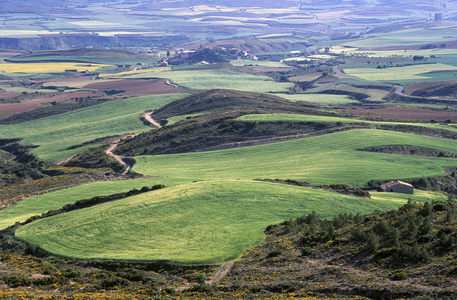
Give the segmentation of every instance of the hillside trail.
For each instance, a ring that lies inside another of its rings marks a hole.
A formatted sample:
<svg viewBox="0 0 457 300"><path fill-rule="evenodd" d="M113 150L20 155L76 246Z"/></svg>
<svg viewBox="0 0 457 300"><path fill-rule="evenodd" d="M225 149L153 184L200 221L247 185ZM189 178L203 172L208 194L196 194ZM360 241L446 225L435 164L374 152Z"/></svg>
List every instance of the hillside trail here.
<svg viewBox="0 0 457 300"><path fill-rule="evenodd" d="M153 110L152 112L146 113L144 114L144 118L150 123L155 126L159 128L163 128L162 127L158 122L153 119L152 119L151 115L155 112Z"/></svg>
<svg viewBox="0 0 457 300"><path fill-rule="evenodd" d="M105 153L113 158L121 164L127 167L126 168L126 170L121 174L123 175L127 174L130 170L132 166L123 161L123 157L115 154L113 152L117 147L121 139L130 138L132 138L138 135L139 134L129 134L122 136L122 138L116 140L111 143L109 147L105 152Z"/></svg>
<svg viewBox="0 0 457 300"><path fill-rule="evenodd" d="M241 256L237 258L237 259L225 262L226 263L221 264L219 268L215 274L208 280L206 282L207 285L211 285L216 283L224 278L233 267L235 263ZM174 289L178 292L182 291L191 287L191 283L175 287ZM159 290L161 290L166 287L164 286L159 288Z"/></svg>
<svg viewBox="0 0 457 300"><path fill-rule="evenodd" d="M236 260L231 260L233 261L229 261L222 264L217 272L212 276L210 280L207 280L207 284L209 284L211 285L219 281L224 278L233 267L235 263Z"/></svg>
<svg viewBox="0 0 457 300"><path fill-rule="evenodd" d="M123 175L127 174L133 166L129 164L128 164L124 161L122 156L117 155L113 153L116 148L121 140L121 139L132 138L138 135L139 134L127 134L125 135L124 135L120 138L112 142L111 143L109 147L105 152L108 155L112 157L121 164L125 166L126 166L126 170L121 174ZM150 123L155 126L159 128L163 127L151 117L152 112L144 114L145 119Z"/></svg>
<svg viewBox="0 0 457 300"><path fill-rule="evenodd" d="M166 81L165 79L165 84L173 87L179 88L179 86L170 82L171 81L167 79Z"/></svg>

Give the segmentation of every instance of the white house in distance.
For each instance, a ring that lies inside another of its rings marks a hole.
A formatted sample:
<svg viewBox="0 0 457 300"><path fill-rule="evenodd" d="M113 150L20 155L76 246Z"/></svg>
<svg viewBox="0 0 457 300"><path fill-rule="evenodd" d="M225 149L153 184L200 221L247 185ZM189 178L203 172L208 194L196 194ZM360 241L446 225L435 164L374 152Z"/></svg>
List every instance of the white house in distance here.
<svg viewBox="0 0 457 300"><path fill-rule="evenodd" d="M398 180L396 181L391 181L381 185L380 187L382 191L387 192L391 192L408 194L412 194L414 193L414 189L413 185L409 184L409 183Z"/></svg>

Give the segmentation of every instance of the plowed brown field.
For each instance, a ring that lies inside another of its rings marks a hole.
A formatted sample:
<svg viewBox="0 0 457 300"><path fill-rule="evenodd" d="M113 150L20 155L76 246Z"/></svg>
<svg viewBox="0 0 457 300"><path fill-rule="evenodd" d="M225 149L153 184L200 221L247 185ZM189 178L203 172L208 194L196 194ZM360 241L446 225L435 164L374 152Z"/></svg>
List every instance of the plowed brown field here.
<svg viewBox="0 0 457 300"><path fill-rule="evenodd" d="M357 109L344 110L348 113L352 115L364 117L384 119L387 120L410 121L428 121L433 120L440 121L444 121L449 119L453 120L457 120L457 112L452 112L444 110L419 109L409 108L391 108L373 109L355 108Z"/></svg>
<svg viewBox="0 0 457 300"><path fill-rule="evenodd" d="M127 97L136 96L163 94L181 93L184 92L184 89L165 84L165 80L161 79L125 79L121 80L102 82L104 81L89 84L85 86L85 88L96 89L108 89L121 90L125 91L122 95Z"/></svg>
<svg viewBox="0 0 457 300"><path fill-rule="evenodd" d="M64 101L71 98L78 98L82 97L95 96L99 95L98 93L87 91L79 91L72 93L67 93L47 98L42 98L25 101L20 103L16 103L0 104L0 116L12 115L15 114L31 110L37 107L41 104L44 103L58 101L56 102Z"/></svg>

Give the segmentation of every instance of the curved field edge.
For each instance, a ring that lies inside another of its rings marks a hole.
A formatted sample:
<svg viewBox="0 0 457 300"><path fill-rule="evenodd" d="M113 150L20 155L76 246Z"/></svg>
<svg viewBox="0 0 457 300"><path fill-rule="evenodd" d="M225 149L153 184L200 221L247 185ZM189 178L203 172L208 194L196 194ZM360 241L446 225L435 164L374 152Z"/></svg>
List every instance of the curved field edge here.
<svg viewBox="0 0 457 300"><path fill-rule="evenodd" d="M253 181L235 181L208 181L184 184L115 201L43 219L19 228L16 233L18 237L56 255L79 259L94 259L144 261L168 260L177 263L216 263L236 258L245 250L261 242L265 236L263 232L267 225L315 211L323 217L330 217L342 213L368 213L377 209L388 210L399 207L407 201L403 198L387 197L383 199L374 200L356 197L325 191L287 185Z"/></svg>
<svg viewBox="0 0 457 300"><path fill-rule="evenodd" d="M138 133L149 130L151 128L143 124L139 117L146 110L150 110L157 109L163 106L187 95L188 94L171 94L167 95L160 95L136 97L123 99L107 102L78 110L32 121L17 124L0 126L0 139L15 138L22 138L24 143L40 146L32 151L41 159L45 161L53 161L62 160L76 154L87 150L90 146L79 147L75 149L67 150L70 146L79 145L99 138L127 133Z"/></svg>
<svg viewBox="0 0 457 300"><path fill-rule="evenodd" d="M142 174L187 180L232 179L257 179L261 178L276 179L291 179L310 182L312 184L333 184L338 183L347 184L354 187L363 186L370 180L386 180L416 178L443 175L447 167L457 166L457 160L450 158L428 158L413 156L357 151L369 147L391 145L407 145L425 147L447 152L456 153L457 141L436 138L391 131L368 129L370 130L355 130L296 140L234 149L206 152L147 156L139 156L135 158L137 163L134 167L134 171Z"/></svg>
<svg viewBox="0 0 457 300"><path fill-rule="evenodd" d="M283 114L279 113L277 114L255 114L245 115L238 118L238 120L242 121L259 122L277 122L281 121L296 122L323 122L334 123L338 122L345 123L358 123L378 125L402 125L422 127L434 129L438 129L450 131L457 132L457 128L450 126L438 124L409 122L399 122L377 121L373 121L349 118L334 117L324 116L318 116L295 114Z"/></svg>
<svg viewBox="0 0 457 300"><path fill-rule="evenodd" d="M49 211L58 209L68 204L72 204L83 199L89 199L98 196L105 196L117 193L126 192L132 189L140 189L144 186L150 187L157 184L172 185L180 184L185 182L162 178L143 178L139 179L116 181L107 181L90 183L70 188L60 190L27 198L7 208L0 210L0 230L13 225L17 222L23 222L33 216L40 215Z"/></svg>

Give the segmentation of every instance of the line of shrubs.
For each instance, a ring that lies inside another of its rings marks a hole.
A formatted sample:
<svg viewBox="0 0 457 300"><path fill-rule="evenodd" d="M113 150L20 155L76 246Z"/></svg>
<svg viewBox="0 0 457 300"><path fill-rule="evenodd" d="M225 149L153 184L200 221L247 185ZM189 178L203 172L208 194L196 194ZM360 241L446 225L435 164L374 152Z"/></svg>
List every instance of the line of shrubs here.
<svg viewBox="0 0 457 300"><path fill-rule="evenodd" d="M24 225L40 219L79 209L85 208L104 203L125 198L131 196L136 195L147 192L161 189L165 187L164 185L158 184L150 188L146 186L142 187L140 190L136 189L129 190L128 192L112 194L107 196L98 196L88 199L79 200L73 204L68 204L59 209L49 211L41 215L37 215L33 216L28 219L23 223Z"/></svg>

